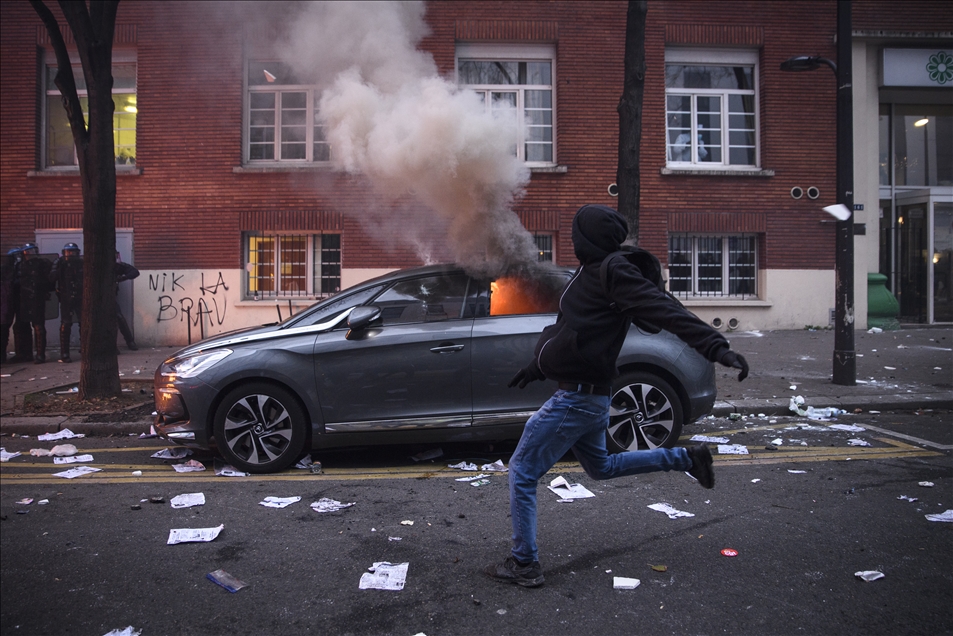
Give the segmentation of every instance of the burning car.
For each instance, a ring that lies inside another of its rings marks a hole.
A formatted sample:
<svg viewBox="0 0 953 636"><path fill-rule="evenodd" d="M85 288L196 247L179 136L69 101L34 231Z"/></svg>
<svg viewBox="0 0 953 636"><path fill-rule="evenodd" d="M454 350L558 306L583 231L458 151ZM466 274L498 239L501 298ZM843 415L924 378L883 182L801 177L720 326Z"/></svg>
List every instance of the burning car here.
<svg viewBox="0 0 953 636"><path fill-rule="evenodd" d="M156 430L160 437L192 448L216 448L234 467L257 474L284 470L310 449L361 445L517 439L528 417L556 390L555 382L534 382L522 390L508 389L508 381L531 357L541 330L555 321L559 293L573 272L552 266L537 276L481 279L452 266L428 266L394 272L351 287L282 322L221 335L181 349L160 365L155 374ZM713 365L668 332L648 335L633 325L618 360L620 375L613 386L607 442L611 452L674 446L685 424L709 412L717 395Z"/></svg>

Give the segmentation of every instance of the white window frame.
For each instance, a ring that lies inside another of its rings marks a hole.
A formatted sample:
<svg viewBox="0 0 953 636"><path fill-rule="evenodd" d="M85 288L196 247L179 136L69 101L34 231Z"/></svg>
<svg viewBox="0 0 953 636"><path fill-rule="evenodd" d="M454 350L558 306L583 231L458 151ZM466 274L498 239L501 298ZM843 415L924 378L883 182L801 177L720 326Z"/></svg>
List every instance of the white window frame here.
<svg viewBox="0 0 953 636"><path fill-rule="evenodd" d="M246 300L279 299L311 299L326 298L340 291L341 267L341 249L340 245L341 235L336 232L313 233L288 231L247 231L242 233L243 268L244 272L243 281L244 296ZM281 289L282 268L280 242L283 237L305 237L307 241L305 249L305 271L306 289L295 293ZM251 280L256 264L251 258L251 246L252 238L265 238L274 240L274 262L269 265L273 268L274 291L254 290ZM338 236L337 261L329 261L315 262L319 254L323 254L322 240L324 236ZM322 291L323 283L325 279L337 280L337 284L332 290ZM326 265L336 268L336 272L325 272Z"/></svg>
<svg viewBox="0 0 953 636"><path fill-rule="evenodd" d="M672 169L748 171L761 169L760 143L760 99L759 56L758 51L745 49L712 49L667 47L665 54L665 64L709 66L743 66L752 68L753 90L727 89L700 89L666 88L666 121L665 146L666 167ZM730 134L732 130L729 126L729 95L752 96L754 105L754 164L730 164ZM699 161L699 139L696 105L698 96L721 96L721 162ZM669 147L670 143L668 99L669 95L691 96L691 161L676 161L669 159Z"/></svg>
<svg viewBox="0 0 953 636"><path fill-rule="evenodd" d="M519 62L536 61L546 61L550 63L551 75L551 84L545 85L465 85L472 90L485 93L485 101L488 112L492 109L492 104L489 96L491 92L515 92L517 97L516 111L517 123L516 156L528 167L553 167L557 165L557 123L556 94L557 76L556 53L554 45L458 43L455 51L454 70L456 83L460 86L459 65L461 59L481 61ZM551 94L552 161L527 161L525 147L527 140L525 117L525 94L526 90L548 90Z"/></svg>
<svg viewBox="0 0 953 636"><path fill-rule="evenodd" d="M708 233L678 232L669 235L668 285L669 290L674 296L684 299L714 299L755 300L759 299L759 235L755 233L712 234ZM753 270L751 278L753 282L753 293L730 293L732 263L731 259L730 238L753 239ZM721 272L720 277L722 288L721 292L700 291L699 266L699 239L722 239L721 252ZM691 239L691 273L690 290L675 290L675 272L672 255L673 248L672 243L673 238Z"/></svg>
<svg viewBox="0 0 953 636"><path fill-rule="evenodd" d="M41 73L43 96L41 107L41 132L40 137L42 170L50 172L67 171L79 171L78 159L71 135L70 139L73 149L73 164L51 165L49 153L49 118L51 114L49 108L49 98L62 98L58 88L52 85L58 64L54 52L50 49L44 52ZM114 49L111 63L115 66L135 65L138 76L138 66L137 51L120 49ZM70 52L70 59L77 85L77 94L80 99L87 97L87 89L78 87L84 83L81 61L77 52ZM133 151L131 156L116 152L116 166L118 170L135 167L136 153L136 141L131 146ZM131 106L137 109L138 77L134 88L123 87L111 89L113 96L132 96ZM117 128L114 115L114 148L119 148L117 130L130 130ZM133 130L133 136L137 137L138 120ZM84 112L84 118L88 120L88 112ZM127 143L123 147L130 147Z"/></svg>
<svg viewBox="0 0 953 636"><path fill-rule="evenodd" d="M317 118L321 91L315 86L306 84L277 84L251 85L248 80L249 68L250 63L266 63L272 60L262 58L246 59L243 72L243 164L249 166L318 166L331 164L329 159L314 159L315 127L322 127ZM305 134L305 158L281 159L281 138L282 120L281 95L292 93L306 93ZM275 94L274 122L273 159L251 159L251 97L252 93Z"/></svg>

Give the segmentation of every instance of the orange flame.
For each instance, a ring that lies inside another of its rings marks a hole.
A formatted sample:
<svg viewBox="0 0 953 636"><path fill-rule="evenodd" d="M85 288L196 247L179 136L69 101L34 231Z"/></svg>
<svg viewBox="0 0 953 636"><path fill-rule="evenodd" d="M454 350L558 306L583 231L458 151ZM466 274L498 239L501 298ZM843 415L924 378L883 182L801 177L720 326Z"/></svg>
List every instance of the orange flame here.
<svg viewBox="0 0 953 636"><path fill-rule="evenodd" d="M490 284L491 297L490 302L490 315L494 316L528 314L555 313L558 309L559 291L538 282L512 277L498 279Z"/></svg>

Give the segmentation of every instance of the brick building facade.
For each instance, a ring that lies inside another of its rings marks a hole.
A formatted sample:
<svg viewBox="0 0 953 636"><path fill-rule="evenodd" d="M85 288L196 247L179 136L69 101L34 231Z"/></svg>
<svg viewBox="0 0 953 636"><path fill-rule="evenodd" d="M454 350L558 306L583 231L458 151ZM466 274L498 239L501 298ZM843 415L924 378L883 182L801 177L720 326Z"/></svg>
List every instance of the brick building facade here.
<svg viewBox="0 0 953 636"><path fill-rule="evenodd" d="M117 246L143 273L129 293L137 340L144 344L181 344L189 339L268 321L342 287L387 270L419 264L426 253L453 258L453 244L441 245L446 219L431 224L414 201L413 187L398 201L379 201L362 177L336 168L327 128L315 118L323 86L305 77L309 63L300 50L319 50L333 34L318 33L289 59L286 39L301 7L269 3L163 3L123 0L118 13L114 61L117 88L117 125ZM803 53L835 58L836 2L706 2L669 0L649 3L645 43L647 63L642 131L640 243L657 254L668 268L671 286L701 318L738 329L769 329L827 325L834 302L834 224L821 207L835 203L835 84L817 75L781 73L780 62ZM420 42L440 77L478 90L488 105L518 119L517 154L530 173L512 207L545 256L572 266L571 216L582 203L613 205L627 2L427 2ZM0 214L3 250L33 240L45 251L58 251L66 240L82 240L81 186L56 120L57 96L47 69L52 60L47 34L28 3L0 3L2 131L0 135ZM941 3L909 2L900 16L889 2L856 1L854 18L869 29L909 20L909 30L930 31ZM856 326L865 327L867 271L876 271L869 240L858 235ZM872 201L854 219L876 235L878 206ZM397 238L414 228L415 241Z"/></svg>

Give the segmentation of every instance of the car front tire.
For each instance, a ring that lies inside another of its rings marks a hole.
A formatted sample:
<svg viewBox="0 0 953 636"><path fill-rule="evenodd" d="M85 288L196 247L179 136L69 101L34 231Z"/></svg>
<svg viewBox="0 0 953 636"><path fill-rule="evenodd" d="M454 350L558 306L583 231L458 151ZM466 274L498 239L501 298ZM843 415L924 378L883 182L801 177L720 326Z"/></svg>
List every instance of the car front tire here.
<svg viewBox="0 0 953 636"><path fill-rule="evenodd" d="M610 423L607 432L607 447L610 452L645 450L662 447L667 448L673 447L681 434L684 418L682 405L678 394L670 384L658 376L645 372L631 372L623 375L614 383L610 406Z"/></svg>
<svg viewBox="0 0 953 636"><path fill-rule="evenodd" d="M248 383L231 390L221 401L214 418L214 433L218 450L231 465L240 470L251 473L267 473L280 471L292 464L302 452L306 438L306 417L296 398L289 392L279 387L263 383Z"/></svg>

